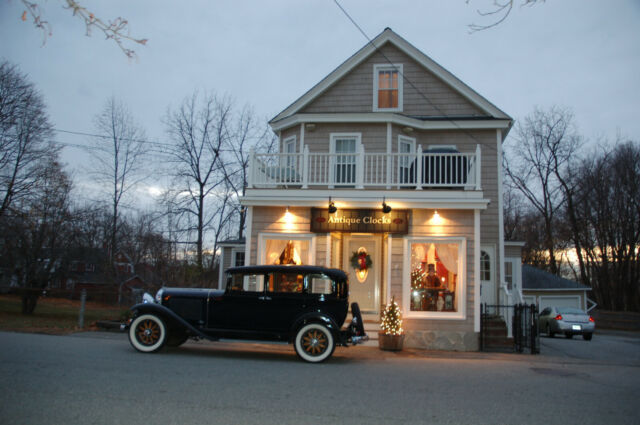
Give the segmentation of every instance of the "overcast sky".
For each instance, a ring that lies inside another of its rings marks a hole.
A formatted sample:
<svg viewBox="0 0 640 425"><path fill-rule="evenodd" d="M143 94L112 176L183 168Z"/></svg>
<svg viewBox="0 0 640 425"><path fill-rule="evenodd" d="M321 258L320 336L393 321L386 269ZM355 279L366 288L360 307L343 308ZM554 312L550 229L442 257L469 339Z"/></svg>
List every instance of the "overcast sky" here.
<svg viewBox="0 0 640 425"><path fill-rule="evenodd" d="M18 65L43 93L56 129L94 133L93 119L111 94L126 103L151 140L165 141L162 119L169 106L178 104L196 89L230 94L239 106L252 104L257 114L268 119L284 109L365 44L366 40L332 0L251 1L87 0L80 2L104 20L121 16L129 20L132 36L150 39L146 47L136 46L137 60L129 61L115 45L96 32L91 38L84 35L84 24L61 7L62 1L40 1L46 19L51 23L53 34L42 48L42 35L31 23L20 20L24 8L19 0L0 0L0 57ZM546 107L556 104L572 108L581 133L591 139L614 138L617 132L640 141L640 0L550 0L532 7L516 7L506 21L493 29L469 34L467 24L490 22L478 16L475 9L489 10L494 0L447 0L393 1L345 0L339 1L371 39L388 26L515 119L522 118L536 106ZM82 160L77 148L65 148L64 159L77 174ZM86 144L86 138L60 133L56 137L63 143Z"/></svg>

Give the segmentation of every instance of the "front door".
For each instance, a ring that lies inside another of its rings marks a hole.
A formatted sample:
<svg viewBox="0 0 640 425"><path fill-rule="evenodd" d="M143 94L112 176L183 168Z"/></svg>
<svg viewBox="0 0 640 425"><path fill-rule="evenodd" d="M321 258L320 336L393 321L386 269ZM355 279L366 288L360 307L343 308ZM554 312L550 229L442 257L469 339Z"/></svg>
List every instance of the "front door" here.
<svg viewBox="0 0 640 425"><path fill-rule="evenodd" d="M379 313L380 291L381 268L382 262L380 237L372 235L351 235L345 234L343 250L343 268L349 277L349 303L357 302L362 312L367 313ZM371 259L371 265L366 269L366 274L354 268L352 264L354 253L359 253L357 256L363 253Z"/></svg>

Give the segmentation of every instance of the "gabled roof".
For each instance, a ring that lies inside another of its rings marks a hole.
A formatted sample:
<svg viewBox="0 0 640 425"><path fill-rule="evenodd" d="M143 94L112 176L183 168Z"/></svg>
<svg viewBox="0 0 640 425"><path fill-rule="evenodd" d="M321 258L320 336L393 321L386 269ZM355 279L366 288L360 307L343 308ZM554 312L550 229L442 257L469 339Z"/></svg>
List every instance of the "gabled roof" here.
<svg viewBox="0 0 640 425"><path fill-rule="evenodd" d="M577 282L560 277L529 265L523 264L522 267L522 286L523 290L590 290L592 289Z"/></svg>
<svg viewBox="0 0 640 425"><path fill-rule="evenodd" d="M309 104L379 49L388 42L392 44L443 81L477 107L489 116L498 119L512 120L509 116L437 63L390 29L386 29L339 66L322 80L308 91L301 97L272 119L270 123L274 123L297 113Z"/></svg>

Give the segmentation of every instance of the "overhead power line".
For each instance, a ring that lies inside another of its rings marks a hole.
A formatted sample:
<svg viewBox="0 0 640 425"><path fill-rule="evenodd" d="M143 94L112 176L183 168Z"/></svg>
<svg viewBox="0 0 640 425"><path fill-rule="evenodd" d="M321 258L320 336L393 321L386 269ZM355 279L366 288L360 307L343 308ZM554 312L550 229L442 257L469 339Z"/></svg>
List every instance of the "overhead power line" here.
<svg viewBox="0 0 640 425"><path fill-rule="evenodd" d="M358 30L375 50L378 53L388 62L401 77L405 81L426 101L448 121L452 123L455 127L465 133L470 138L477 143L487 147L497 152L497 148L491 145L485 145L466 129L461 127L455 120L455 119L446 113L436 104L429 99L410 79L406 77L400 69L395 66L392 62L373 42L373 41L360 26L341 5L338 0L334 0L334 2L337 6L349 20Z"/></svg>

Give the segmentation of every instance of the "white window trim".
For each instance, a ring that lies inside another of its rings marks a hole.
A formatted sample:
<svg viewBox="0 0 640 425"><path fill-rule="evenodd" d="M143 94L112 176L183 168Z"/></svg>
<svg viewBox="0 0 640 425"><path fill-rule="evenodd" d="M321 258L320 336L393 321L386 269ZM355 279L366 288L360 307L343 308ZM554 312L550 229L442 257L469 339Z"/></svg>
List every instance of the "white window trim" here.
<svg viewBox="0 0 640 425"><path fill-rule="evenodd" d="M329 178L330 188L334 187L333 183L335 180L335 171L336 159L334 154L336 154L336 139L348 139L352 138L356 140L355 152L356 154L361 151L362 145L362 133L330 133L330 151ZM353 184L357 183L354 180ZM357 160L356 165L357 167Z"/></svg>
<svg viewBox="0 0 640 425"><path fill-rule="evenodd" d="M264 265L266 261L266 239L291 240L297 240L308 241L310 242L308 263L303 263L309 265L314 265L316 257L316 234L312 233L258 233L258 253L257 257L260 265Z"/></svg>
<svg viewBox="0 0 640 425"><path fill-rule="evenodd" d="M495 260L495 246L491 245L482 245L480 251L480 268L479 270L480 280L486 282L487 280L482 279L482 273L481 275L482 265L482 258L481 254L483 250L485 252L489 255L490 269L490 277L489 282L495 282L496 271Z"/></svg>
<svg viewBox="0 0 640 425"><path fill-rule="evenodd" d="M400 153L400 145L403 143L409 143L411 146L411 153L415 153L416 149L416 138L401 135L398 136L397 148L397 152Z"/></svg>
<svg viewBox="0 0 640 425"><path fill-rule="evenodd" d="M244 247L233 247L231 251L231 267L235 267L240 266L236 264L236 255L239 253L245 254L246 256L245 252ZM241 264L244 265L244 264L245 263Z"/></svg>
<svg viewBox="0 0 640 425"><path fill-rule="evenodd" d="M403 64L374 64L373 67L373 112L403 112ZM398 107L394 108L378 108L378 92L379 72L388 70L398 71Z"/></svg>
<svg viewBox="0 0 640 425"><path fill-rule="evenodd" d="M282 153L288 153L287 148L286 150L287 145L292 144L293 144L294 148L294 152L296 152L296 135L294 135L284 139L282 143Z"/></svg>
<svg viewBox="0 0 640 425"><path fill-rule="evenodd" d="M402 295L404 318L419 319L454 320L466 320L466 304L468 283L466 279L467 271L467 241L465 237L446 237L424 236L417 236L413 237L405 237L403 241L403 251L404 255ZM410 274L410 245L413 243L442 243L453 242L459 244L458 278L456 300L456 312L435 312L429 311L425 312L415 311L411 311L410 306L411 281Z"/></svg>
<svg viewBox="0 0 640 425"><path fill-rule="evenodd" d="M296 153L296 135L293 135L284 139L282 143L282 154ZM283 155L280 161L281 162L280 167L288 167L297 162L295 156L291 158ZM287 148L289 145L293 146L293 152L288 152Z"/></svg>

